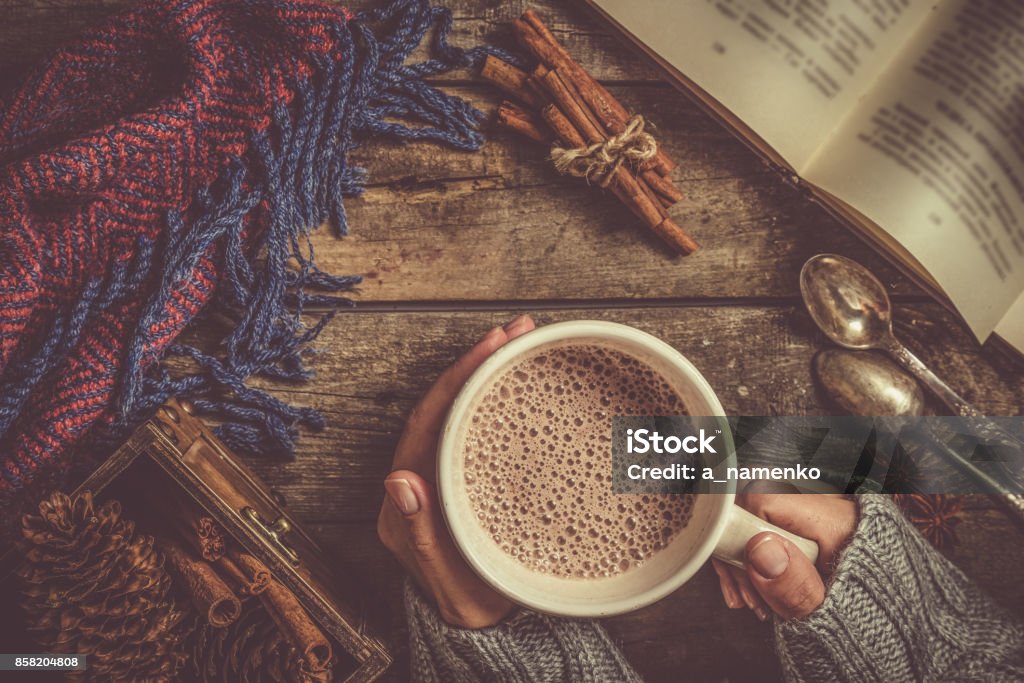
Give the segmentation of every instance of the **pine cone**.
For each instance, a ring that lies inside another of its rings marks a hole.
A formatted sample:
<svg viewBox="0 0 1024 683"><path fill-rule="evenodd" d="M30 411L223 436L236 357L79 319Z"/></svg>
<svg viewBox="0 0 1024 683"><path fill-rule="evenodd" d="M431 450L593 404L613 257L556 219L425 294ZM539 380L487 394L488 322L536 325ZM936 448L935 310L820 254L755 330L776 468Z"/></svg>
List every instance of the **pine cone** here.
<svg viewBox="0 0 1024 683"><path fill-rule="evenodd" d="M193 637L193 672L195 679L204 683L224 682L255 683L318 683L331 680L330 670L315 674L306 671L299 653L287 640L259 601L250 599L244 603L241 617L226 628L211 627L205 620L198 621Z"/></svg>
<svg viewBox="0 0 1024 683"><path fill-rule="evenodd" d="M174 679L186 660L184 643L187 627L184 608L177 606L171 594L171 581L150 536L136 535L133 521L122 518L120 503L111 499L97 509L89 492L72 498L56 491L39 505L39 514L22 517L23 541L19 544L27 562L19 572L23 585L23 606L27 613L29 626L42 646L51 651L87 655L89 671L78 674L84 680L166 681Z"/></svg>

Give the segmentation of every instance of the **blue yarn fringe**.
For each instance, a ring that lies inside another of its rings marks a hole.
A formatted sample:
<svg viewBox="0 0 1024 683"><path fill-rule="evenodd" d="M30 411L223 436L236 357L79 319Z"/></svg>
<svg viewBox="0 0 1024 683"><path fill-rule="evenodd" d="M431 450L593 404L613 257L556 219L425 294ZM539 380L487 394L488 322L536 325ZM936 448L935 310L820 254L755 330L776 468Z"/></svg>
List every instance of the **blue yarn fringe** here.
<svg viewBox="0 0 1024 683"><path fill-rule="evenodd" d="M273 130L255 136L250 157L235 160L222 182L198 196L200 216L188 225L178 212L168 215L164 244L139 244L140 264L159 257L157 294L148 301L127 356L118 398L119 419L97 439L108 446L120 441L171 396L190 400L198 411L221 422L216 431L228 446L241 452L293 458L299 428L323 429L324 417L313 408L293 406L247 383L257 376L283 382L299 382L312 376L303 356L334 313L324 314L311 326L302 319L307 306L347 307L354 303L341 293L355 291L359 276L334 276L317 268L309 233L329 221L342 237L349 231L343 198L361 193L366 170L347 164L348 153L369 140L430 141L463 150L478 150L483 140L478 128L483 114L462 99L442 92L423 79L455 68L475 66L489 53L518 64L519 58L494 48L460 49L447 43L453 20L450 10L430 6L428 0L397 0L381 8L366 11L334 31L344 56L339 62L322 58L315 77L298 85L296 98L289 105L279 101L274 107ZM216 299L200 319L227 318L232 326L215 355L181 342L170 346L168 356L190 359L196 370L176 377L163 365L145 357L144 332L160 320L169 299L214 244L223 250ZM258 245L242 239L244 220L262 201L267 203ZM404 63L432 26L435 30L431 59L414 65ZM81 328L74 324L77 308L56 324L50 343L68 348L73 342L63 330ZM112 275L119 286L141 286L141 269L126 268Z"/></svg>

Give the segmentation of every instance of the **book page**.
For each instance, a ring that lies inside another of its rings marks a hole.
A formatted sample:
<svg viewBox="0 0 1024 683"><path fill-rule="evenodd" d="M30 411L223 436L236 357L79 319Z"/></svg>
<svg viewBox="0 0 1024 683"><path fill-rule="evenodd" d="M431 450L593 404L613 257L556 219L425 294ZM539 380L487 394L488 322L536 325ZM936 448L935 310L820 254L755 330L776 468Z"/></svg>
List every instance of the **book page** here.
<svg viewBox="0 0 1024 683"><path fill-rule="evenodd" d="M861 211L909 250L940 284L980 340L988 337L1024 291L1024 19L1024 4L1018 0L950 0L942 4L834 136L801 172L806 179Z"/></svg>
<svg viewBox="0 0 1024 683"><path fill-rule="evenodd" d="M1024 293L1015 302L997 325L995 331L996 333L1015 348L1024 354Z"/></svg>
<svg viewBox="0 0 1024 683"><path fill-rule="evenodd" d="M645 0L590 0L594 6L731 111L776 150L794 169L802 167L928 14L933 2L918 0Z"/></svg>

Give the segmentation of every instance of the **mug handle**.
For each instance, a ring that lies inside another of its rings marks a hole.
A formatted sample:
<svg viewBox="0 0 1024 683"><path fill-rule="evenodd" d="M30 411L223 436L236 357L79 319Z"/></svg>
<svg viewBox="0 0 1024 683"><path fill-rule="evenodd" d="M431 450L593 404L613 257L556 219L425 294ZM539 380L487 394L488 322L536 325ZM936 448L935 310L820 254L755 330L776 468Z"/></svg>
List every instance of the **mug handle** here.
<svg viewBox="0 0 1024 683"><path fill-rule="evenodd" d="M713 556L733 566L744 568L745 548L750 539L758 533L769 531L784 537L789 540L811 560L812 564L816 563L819 550L817 543L782 529L755 515L733 503L728 513L729 517L724 530L719 539L713 552Z"/></svg>

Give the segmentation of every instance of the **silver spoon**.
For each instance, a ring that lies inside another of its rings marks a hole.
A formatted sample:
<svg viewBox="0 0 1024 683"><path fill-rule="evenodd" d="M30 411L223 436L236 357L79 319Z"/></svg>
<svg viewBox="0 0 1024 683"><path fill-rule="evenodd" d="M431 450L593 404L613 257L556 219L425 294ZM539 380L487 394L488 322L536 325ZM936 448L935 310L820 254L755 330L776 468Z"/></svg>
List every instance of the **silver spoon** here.
<svg viewBox="0 0 1024 683"><path fill-rule="evenodd" d="M892 335L892 303L882 283L863 266L847 258L832 254L820 254L808 260L800 272L800 290L807 309L819 328L835 343L848 349L861 350L874 349L884 351L910 372L960 417L978 417L982 414L962 398Z"/></svg>

